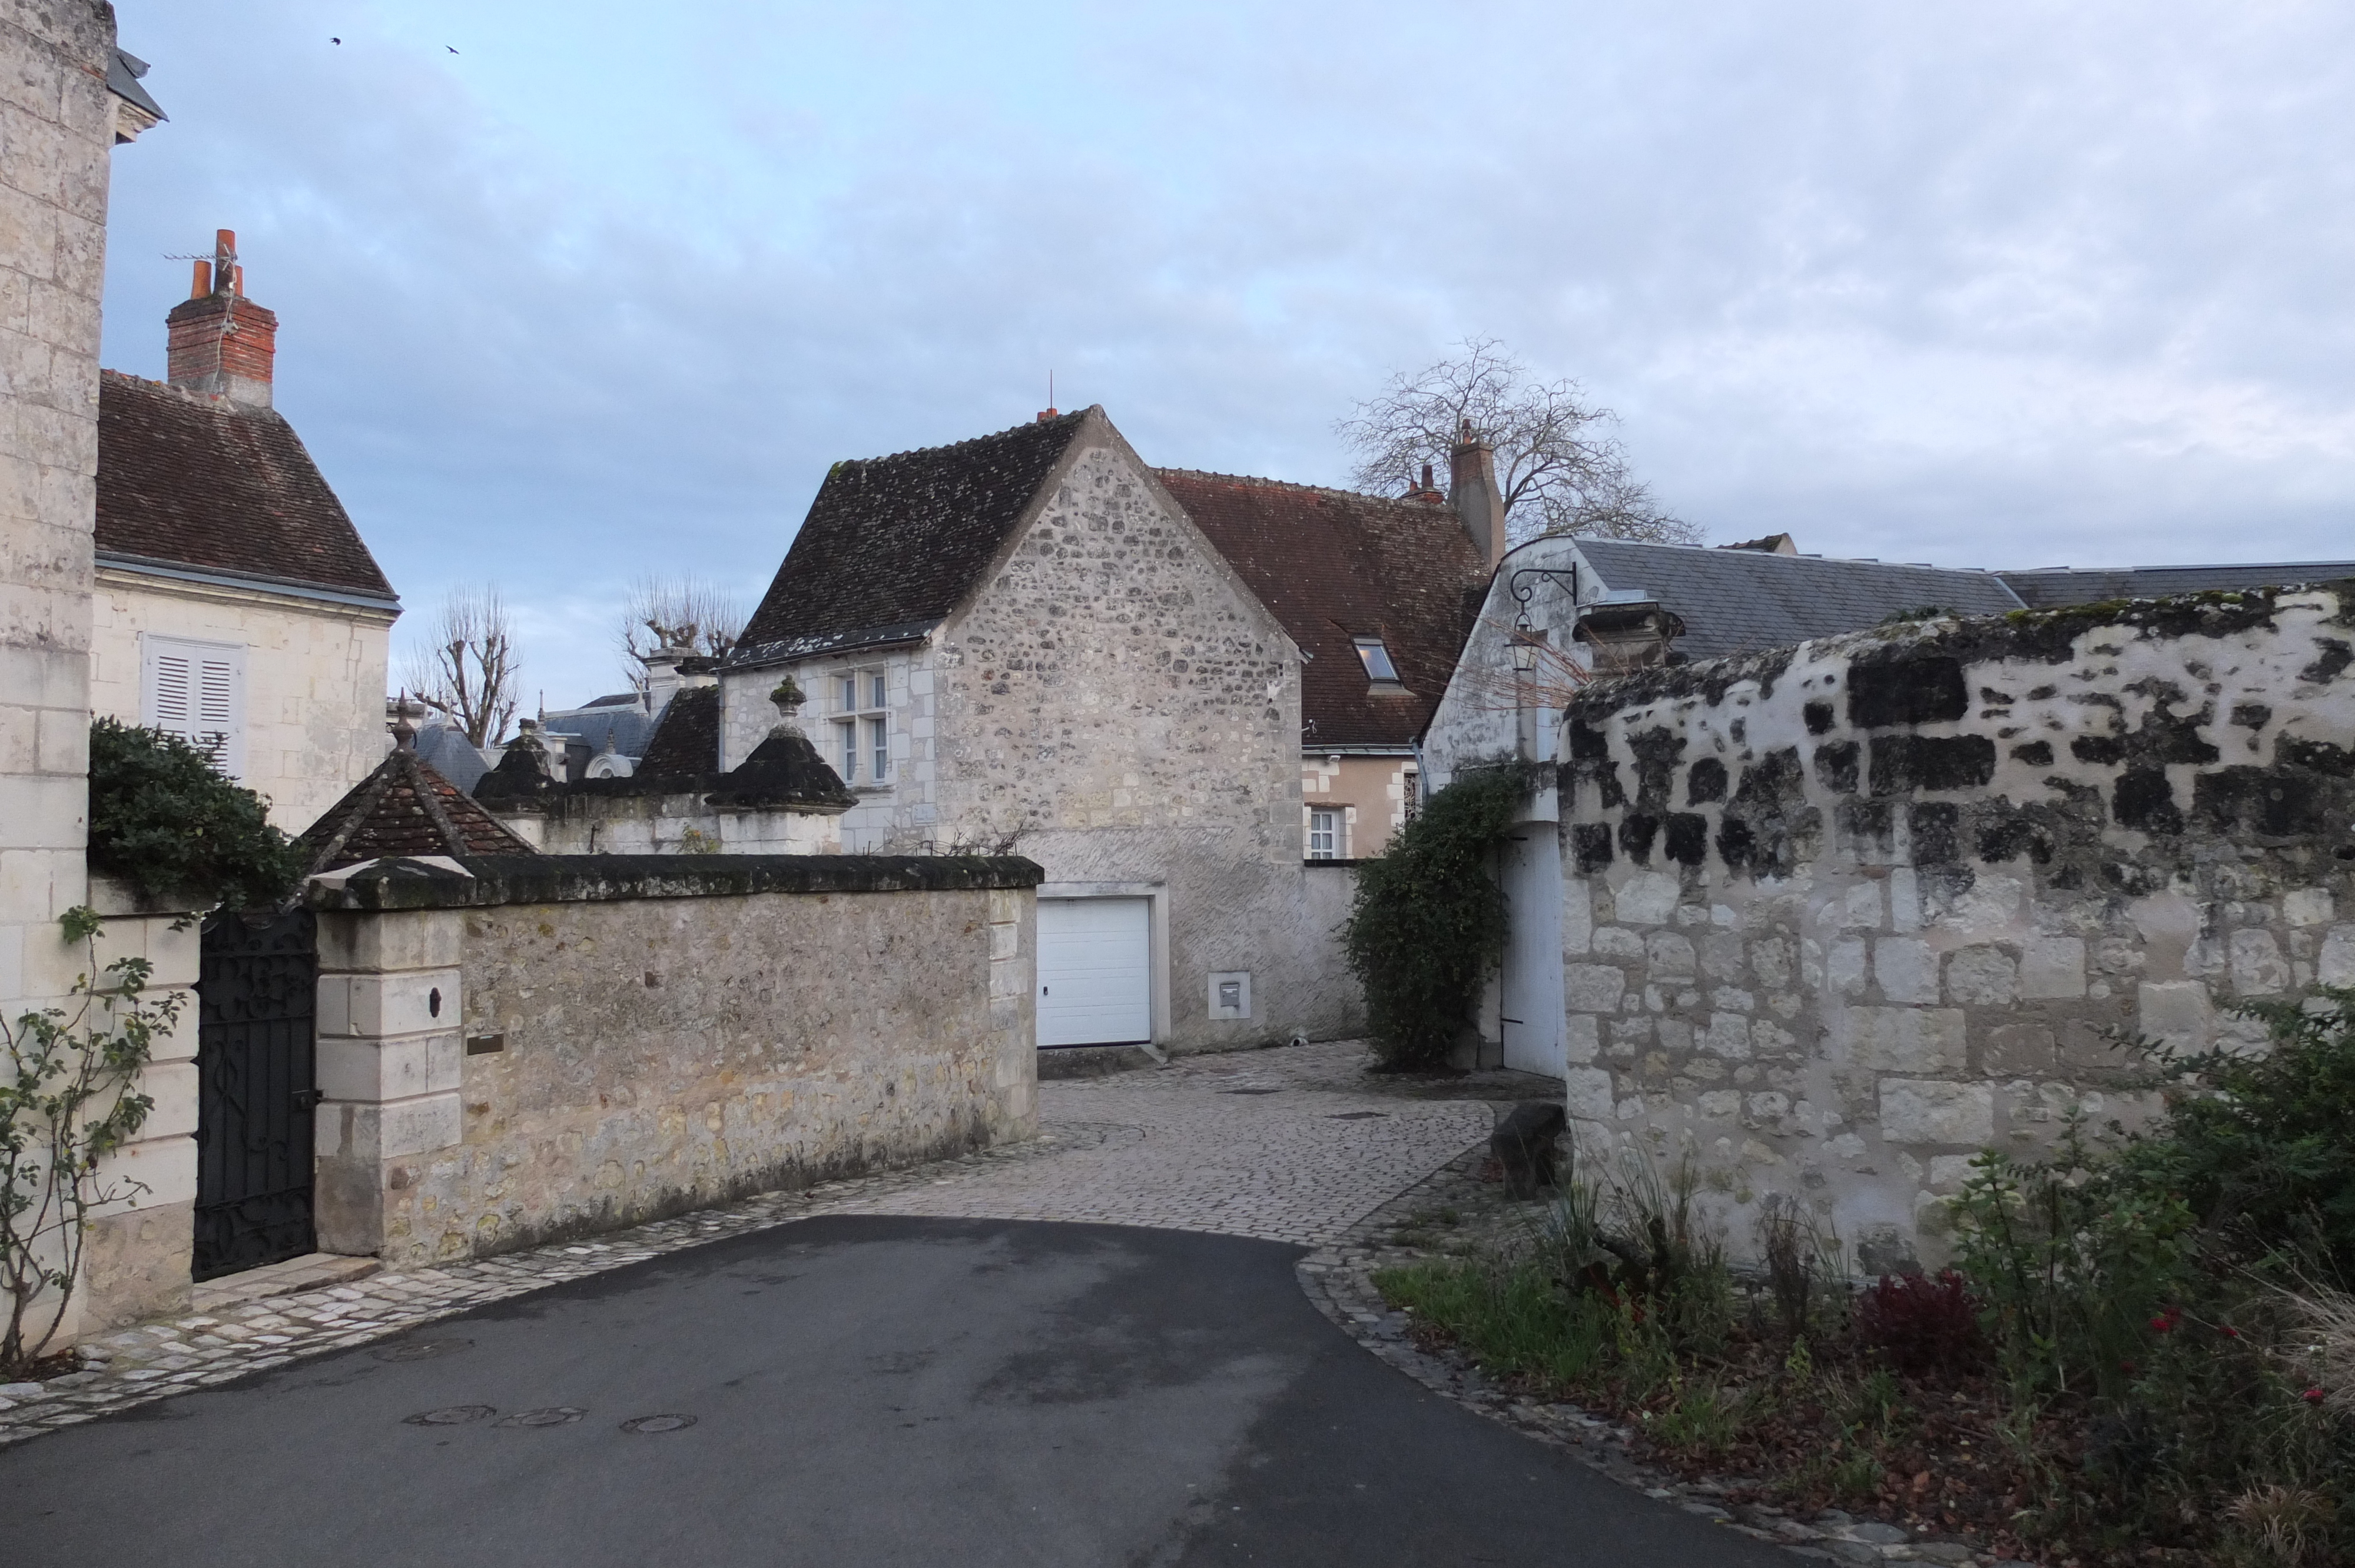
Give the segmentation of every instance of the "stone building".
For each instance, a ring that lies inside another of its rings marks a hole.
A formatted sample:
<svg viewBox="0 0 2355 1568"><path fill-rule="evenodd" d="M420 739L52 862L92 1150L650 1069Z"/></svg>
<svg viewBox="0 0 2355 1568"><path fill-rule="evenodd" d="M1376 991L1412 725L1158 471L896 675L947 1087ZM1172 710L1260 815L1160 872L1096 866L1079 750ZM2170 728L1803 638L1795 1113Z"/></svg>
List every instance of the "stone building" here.
<svg viewBox="0 0 2355 1568"><path fill-rule="evenodd" d="M1041 1045L1147 1043L1187 1051L1353 1032L1360 1006L1332 939L1348 897L1346 874L1305 868L1301 790L1302 646L1157 474L1142 461L1098 408L945 447L835 466L721 677L716 715L723 766L734 767L768 731L772 689L790 675L807 697L805 724L859 802L840 819L846 848L1020 853L1041 864L1038 1011Z"/></svg>
<svg viewBox="0 0 2355 1568"><path fill-rule="evenodd" d="M1454 507L1425 480L1409 497L1395 499L1258 479L1161 468L1156 476L1303 651L1301 749L1305 843L1311 861L1372 858L1408 820L1421 798L1419 744L1444 690L1503 539L1500 516L1492 520L1493 457L1487 448L1466 442L1458 462L1488 482L1457 484Z"/></svg>
<svg viewBox="0 0 2355 1568"><path fill-rule="evenodd" d="M401 607L348 515L288 422L271 406L276 316L247 297L232 233L220 231L213 261L197 261L193 294L171 312L168 385L106 371L99 387L95 616L90 658L91 705L96 713L185 735L212 752L225 773L266 797L279 826L298 833L370 770L383 753L382 716L389 629Z"/></svg>
<svg viewBox="0 0 2355 1568"><path fill-rule="evenodd" d="M7 152L0 165L0 389L8 414L0 440L0 1017L63 1003L88 955L60 939L58 917L94 898L86 863L95 478L99 448L101 305L111 153L163 117L135 79L144 68L117 49L112 8L95 0L0 0L0 118ZM148 1140L186 1145L194 1118L191 1029L156 1043ZM90 1246L101 1259L143 1225L143 1213L167 1212L188 1198L185 1183L165 1181L97 1219ZM105 959L143 948L136 923L112 931ZM135 1163L146 1143L125 1153Z"/></svg>

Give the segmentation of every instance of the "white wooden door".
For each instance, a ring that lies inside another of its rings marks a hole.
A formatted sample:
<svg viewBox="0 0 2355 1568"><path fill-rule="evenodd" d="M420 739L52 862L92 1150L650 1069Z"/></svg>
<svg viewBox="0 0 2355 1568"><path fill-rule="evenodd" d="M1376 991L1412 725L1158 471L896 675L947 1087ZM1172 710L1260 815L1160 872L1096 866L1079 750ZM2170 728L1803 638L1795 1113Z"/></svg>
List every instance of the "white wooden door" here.
<svg viewBox="0 0 2355 1568"><path fill-rule="evenodd" d="M1563 1077L1567 1065L1562 1044L1565 996L1561 930L1563 883L1556 822L1529 821L1515 825L1503 847L1499 877L1507 900L1508 937L1501 978L1502 1052L1506 1067Z"/></svg>
<svg viewBox="0 0 2355 1568"><path fill-rule="evenodd" d="M1037 1042L1039 1047L1145 1042L1151 1040L1152 1009L1149 900L1142 897L1046 898L1038 905L1038 953Z"/></svg>

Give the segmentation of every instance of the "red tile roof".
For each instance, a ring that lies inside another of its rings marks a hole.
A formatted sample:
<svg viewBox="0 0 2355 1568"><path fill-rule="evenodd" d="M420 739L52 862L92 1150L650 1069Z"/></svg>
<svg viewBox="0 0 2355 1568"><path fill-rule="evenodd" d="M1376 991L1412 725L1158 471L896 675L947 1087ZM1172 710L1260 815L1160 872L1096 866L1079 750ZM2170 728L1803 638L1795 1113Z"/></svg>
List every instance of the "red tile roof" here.
<svg viewBox="0 0 2355 1568"><path fill-rule="evenodd" d="M1266 480L1164 469L1155 474L1310 657L1303 685L1304 750L1324 746L1402 746L1420 738L1447 683L1487 583L1487 563L1452 508L1425 502L1397 500ZM1356 636L1380 637L1406 688L1406 695L1376 695L1352 641Z"/></svg>
<svg viewBox="0 0 2355 1568"><path fill-rule="evenodd" d="M273 410L246 406L107 370L101 378L95 547L101 553L195 569L305 585L391 602L395 594L338 500L287 421Z"/></svg>
<svg viewBox="0 0 2355 1568"><path fill-rule="evenodd" d="M400 747L304 832L301 840L311 875L381 857L449 855L531 854L538 853L491 816L486 810L405 747Z"/></svg>

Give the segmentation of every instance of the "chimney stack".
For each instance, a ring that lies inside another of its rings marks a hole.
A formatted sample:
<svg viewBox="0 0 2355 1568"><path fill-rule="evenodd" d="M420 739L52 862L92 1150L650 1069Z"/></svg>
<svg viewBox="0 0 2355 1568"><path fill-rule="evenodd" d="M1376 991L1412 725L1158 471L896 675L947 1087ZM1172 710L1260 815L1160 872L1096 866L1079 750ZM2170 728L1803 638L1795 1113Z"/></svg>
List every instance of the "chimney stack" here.
<svg viewBox="0 0 2355 1568"><path fill-rule="evenodd" d="M218 230L214 259L195 262L191 296L168 313L168 378L171 386L257 408L271 407L276 316L244 297L244 269L239 264L233 230Z"/></svg>
<svg viewBox="0 0 2355 1568"><path fill-rule="evenodd" d="M1460 423L1459 440L1451 451L1451 503L1493 573L1506 551L1505 505L1496 473L1493 448L1482 440L1467 418Z"/></svg>

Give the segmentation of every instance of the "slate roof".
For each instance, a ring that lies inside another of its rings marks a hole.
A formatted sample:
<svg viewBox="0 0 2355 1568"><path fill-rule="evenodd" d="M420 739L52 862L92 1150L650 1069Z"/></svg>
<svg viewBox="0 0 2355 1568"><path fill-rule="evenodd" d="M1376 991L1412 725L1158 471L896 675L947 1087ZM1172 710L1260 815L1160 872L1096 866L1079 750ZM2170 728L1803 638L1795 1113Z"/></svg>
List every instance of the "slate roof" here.
<svg viewBox="0 0 2355 1568"><path fill-rule="evenodd" d="M399 856L528 854L538 853L493 818L488 811L406 746L397 746L372 774L354 788L304 832L299 842L305 853L307 874L313 874L377 858Z"/></svg>
<svg viewBox="0 0 2355 1568"><path fill-rule="evenodd" d="M95 545L101 560L109 556L336 591L398 607L393 589L300 440L281 414L105 370L100 387Z"/></svg>
<svg viewBox="0 0 2355 1568"><path fill-rule="evenodd" d="M1408 746L1419 738L1443 694L1471 624L1465 591L1487 580L1487 562L1454 510L1444 506L1259 479L1158 468L1156 476L1310 658L1303 675L1303 746ZM1405 695L1376 695L1352 641L1358 635L1380 637L1399 673Z"/></svg>
<svg viewBox="0 0 2355 1568"><path fill-rule="evenodd" d="M1609 590L1642 589L1683 620L1688 630L1674 644L1677 652L1695 661L1866 630L1893 613L1933 607L1966 615L1998 614L2023 608L2020 600L1994 572L1729 549L1656 545L1581 538L1575 546Z"/></svg>
<svg viewBox="0 0 2355 1568"><path fill-rule="evenodd" d="M2063 567L2001 571L1998 574L2028 606L2040 609L2228 589L2243 589L2355 578L2355 561L2213 565L2084 569Z"/></svg>
<svg viewBox="0 0 2355 1568"><path fill-rule="evenodd" d="M943 447L837 463L830 470L778 573L729 658L730 665L756 664L920 637L967 598L1092 408Z"/></svg>
<svg viewBox="0 0 2355 1568"><path fill-rule="evenodd" d="M543 715L543 731L570 736L574 746L585 746L591 757L602 752L610 736L616 755L634 758L640 757L659 722L634 706L602 708L593 706Z"/></svg>
<svg viewBox="0 0 2355 1568"><path fill-rule="evenodd" d="M420 728L414 744L421 758L432 767L437 773L469 794L490 767L485 756L455 726L435 724Z"/></svg>
<svg viewBox="0 0 2355 1568"><path fill-rule="evenodd" d="M684 687L671 697L645 746L634 772L640 777L709 774L719 768L719 689L716 686Z"/></svg>

